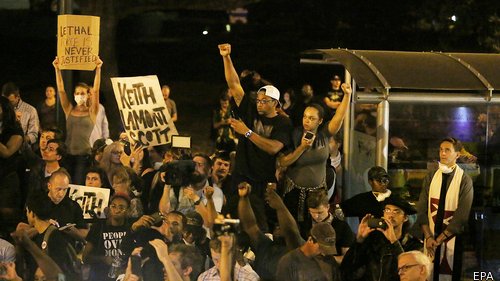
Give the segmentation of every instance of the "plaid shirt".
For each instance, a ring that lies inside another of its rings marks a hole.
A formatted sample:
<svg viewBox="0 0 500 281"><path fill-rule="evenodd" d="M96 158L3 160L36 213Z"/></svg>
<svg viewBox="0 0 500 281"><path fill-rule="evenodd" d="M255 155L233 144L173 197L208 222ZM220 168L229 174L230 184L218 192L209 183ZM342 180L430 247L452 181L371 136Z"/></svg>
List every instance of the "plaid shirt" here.
<svg viewBox="0 0 500 281"><path fill-rule="evenodd" d="M20 99L16 107L14 107L14 110L21 113L21 117L20 122L25 136L28 136L30 144L34 144L38 138L39 129L40 125L39 124L39 120L37 112L35 108L27 103L21 100Z"/></svg>
<svg viewBox="0 0 500 281"><path fill-rule="evenodd" d="M234 281L258 281L261 279L256 272L252 268L248 263L242 267L236 262L234 270ZM219 272L216 266L214 266L200 275L197 280L200 281L221 281L220 277Z"/></svg>

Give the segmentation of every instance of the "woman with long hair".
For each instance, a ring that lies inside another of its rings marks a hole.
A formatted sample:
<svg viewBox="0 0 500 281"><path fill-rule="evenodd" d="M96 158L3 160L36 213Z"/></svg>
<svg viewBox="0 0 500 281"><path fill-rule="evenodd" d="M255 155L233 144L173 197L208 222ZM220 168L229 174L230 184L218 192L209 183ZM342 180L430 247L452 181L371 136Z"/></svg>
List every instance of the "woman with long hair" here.
<svg viewBox="0 0 500 281"><path fill-rule="evenodd" d="M101 68L103 63L98 56L95 61L96 67L93 87L89 87L87 84L80 82L75 86L73 94L76 106L70 101L64 87L64 84L58 58L56 57L53 64L55 70L57 90L66 119L66 144L68 152L66 159L66 165L71 175L73 182L77 184L83 184L85 180L85 171L90 165L91 161L90 157L91 153L90 135L95 125L97 115L99 108L99 95L101 76ZM86 99L91 98L90 107ZM89 94L92 90L93 94Z"/></svg>
<svg viewBox="0 0 500 281"><path fill-rule="evenodd" d="M123 164L122 159L129 159L135 157L131 156L140 154L139 151L142 152L142 149L135 149L130 157L125 154L123 144L120 142L113 142L113 143L105 147L99 165L105 172L107 178L106 183L113 187L115 183L113 181L113 176L117 169L121 169L125 170L128 174L131 182L130 189L136 196L140 196L143 188L143 181L134 169L129 166ZM138 158L133 162L138 161L142 162L143 153L141 156L135 156Z"/></svg>

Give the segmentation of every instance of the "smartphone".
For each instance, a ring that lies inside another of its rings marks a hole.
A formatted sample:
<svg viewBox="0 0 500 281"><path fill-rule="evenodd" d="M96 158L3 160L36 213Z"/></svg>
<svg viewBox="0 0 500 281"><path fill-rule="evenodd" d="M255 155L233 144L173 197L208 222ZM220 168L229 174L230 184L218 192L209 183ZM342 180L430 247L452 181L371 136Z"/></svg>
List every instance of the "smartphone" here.
<svg viewBox="0 0 500 281"><path fill-rule="evenodd" d="M154 220L154 221L153 225L158 226L156 225L161 225L161 224L163 220L163 216L161 212L156 212L150 215Z"/></svg>
<svg viewBox="0 0 500 281"><path fill-rule="evenodd" d="M371 228L380 228L386 230L388 226L384 219L380 218L370 218L369 220L368 218L367 225Z"/></svg>
<svg viewBox="0 0 500 281"><path fill-rule="evenodd" d="M315 134L309 131L308 130L305 134L304 138L308 140L314 139L313 138Z"/></svg>
<svg viewBox="0 0 500 281"><path fill-rule="evenodd" d="M142 260L141 256L137 255L132 255L130 256L131 264L132 274L139 276L142 276L142 266L141 264Z"/></svg>

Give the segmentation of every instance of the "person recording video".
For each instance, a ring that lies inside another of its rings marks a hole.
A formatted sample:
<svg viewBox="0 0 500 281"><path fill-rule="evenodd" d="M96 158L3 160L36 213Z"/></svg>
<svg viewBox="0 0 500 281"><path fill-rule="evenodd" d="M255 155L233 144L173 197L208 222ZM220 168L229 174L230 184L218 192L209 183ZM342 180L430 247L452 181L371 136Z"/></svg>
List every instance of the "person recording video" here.
<svg viewBox="0 0 500 281"><path fill-rule="evenodd" d="M374 280L380 277L378 280L399 280L398 271L398 255L406 251L417 250L421 250L423 246L423 242L407 233L410 226L409 219L409 215L417 214L415 208L405 200L397 196L393 195L383 201L383 214L382 218L374 217L370 214L365 215L359 225L355 243L350 248L345 255L341 264L342 280Z"/></svg>

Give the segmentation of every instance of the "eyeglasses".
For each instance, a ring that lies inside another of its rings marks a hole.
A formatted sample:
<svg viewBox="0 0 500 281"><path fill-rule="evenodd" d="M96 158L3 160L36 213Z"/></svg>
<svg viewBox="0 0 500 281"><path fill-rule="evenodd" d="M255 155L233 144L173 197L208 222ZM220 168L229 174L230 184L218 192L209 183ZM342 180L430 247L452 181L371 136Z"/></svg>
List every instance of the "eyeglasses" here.
<svg viewBox="0 0 500 281"><path fill-rule="evenodd" d="M380 183L385 185L389 184L389 179L387 178L383 178L379 179L373 179L376 181Z"/></svg>
<svg viewBox="0 0 500 281"><path fill-rule="evenodd" d="M400 209L392 209L394 210L388 209L384 209L383 212L389 214L391 213L395 215L399 215L403 214L403 211Z"/></svg>
<svg viewBox="0 0 500 281"><path fill-rule="evenodd" d="M264 105L275 100L270 99L263 99L261 100L257 99L256 102L258 104L262 104Z"/></svg>
<svg viewBox="0 0 500 281"><path fill-rule="evenodd" d="M405 272L409 269L415 266L418 266L422 264L412 264L410 265L406 265L399 268L398 269L398 275L400 275Z"/></svg>

